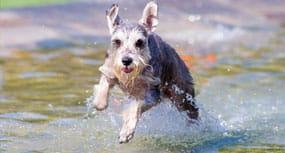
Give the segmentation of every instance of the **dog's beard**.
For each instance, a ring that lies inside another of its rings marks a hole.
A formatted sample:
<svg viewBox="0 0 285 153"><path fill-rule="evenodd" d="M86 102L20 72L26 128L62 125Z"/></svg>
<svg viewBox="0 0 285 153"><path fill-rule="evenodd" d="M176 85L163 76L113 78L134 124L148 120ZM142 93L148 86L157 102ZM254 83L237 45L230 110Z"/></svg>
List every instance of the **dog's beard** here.
<svg viewBox="0 0 285 153"><path fill-rule="evenodd" d="M132 72L128 73L123 72L122 70L123 66L119 64L116 64L114 65L115 71L116 76L121 84L128 88L132 88L134 85L134 83L135 81L142 72L146 66L149 66L146 61L148 61L147 60L140 56L133 60L133 65L135 65L131 67L133 68Z"/></svg>

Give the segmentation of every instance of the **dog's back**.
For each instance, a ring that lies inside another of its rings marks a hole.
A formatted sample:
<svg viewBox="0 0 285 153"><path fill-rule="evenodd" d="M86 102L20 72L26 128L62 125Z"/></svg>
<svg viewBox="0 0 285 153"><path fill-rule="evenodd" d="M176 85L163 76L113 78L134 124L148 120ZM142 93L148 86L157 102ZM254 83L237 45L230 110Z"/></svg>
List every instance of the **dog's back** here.
<svg viewBox="0 0 285 153"><path fill-rule="evenodd" d="M150 64L153 68L155 77L159 77L161 82L160 87L161 91L160 91L163 97L172 99L180 111L189 110L189 116L192 118L198 118L198 109L195 104L195 93L193 79L185 64L173 48L159 37L158 35L154 34L149 35L148 43L151 54L152 59L150 60Z"/></svg>

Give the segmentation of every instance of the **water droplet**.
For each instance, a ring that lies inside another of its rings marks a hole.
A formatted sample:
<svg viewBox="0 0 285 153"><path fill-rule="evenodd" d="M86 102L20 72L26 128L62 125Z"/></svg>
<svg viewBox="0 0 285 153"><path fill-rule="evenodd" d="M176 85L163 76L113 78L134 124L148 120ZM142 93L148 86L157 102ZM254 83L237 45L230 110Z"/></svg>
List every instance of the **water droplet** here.
<svg viewBox="0 0 285 153"><path fill-rule="evenodd" d="M228 132L224 132L223 135L224 136L229 136L229 133Z"/></svg>
<svg viewBox="0 0 285 153"><path fill-rule="evenodd" d="M53 109L53 105L52 104L48 104L48 107L51 109Z"/></svg>
<svg viewBox="0 0 285 153"><path fill-rule="evenodd" d="M273 106L270 108L274 111L278 110L277 109L277 107Z"/></svg>
<svg viewBox="0 0 285 153"><path fill-rule="evenodd" d="M277 126L273 128L274 130L274 131L278 132L279 131L279 127Z"/></svg>
<svg viewBox="0 0 285 153"><path fill-rule="evenodd" d="M201 16L199 15L190 15L189 14L188 19L190 22L195 22L200 20L201 18Z"/></svg>
<svg viewBox="0 0 285 153"><path fill-rule="evenodd" d="M218 118L221 119L222 115L220 114L219 113Z"/></svg>
<svg viewBox="0 0 285 153"><path fill-rule="evenodd" d="M227 68L227 71L230 72L232 70L229 68Z"/></svg>
<svg viewBox="0 0 285 153"><path fill-rule="evenodd" d="M180 95L184 93L184 90L180 89L177 85L173 84L175 85L172 85L172 89L176 92L175 93Z"/></svg>

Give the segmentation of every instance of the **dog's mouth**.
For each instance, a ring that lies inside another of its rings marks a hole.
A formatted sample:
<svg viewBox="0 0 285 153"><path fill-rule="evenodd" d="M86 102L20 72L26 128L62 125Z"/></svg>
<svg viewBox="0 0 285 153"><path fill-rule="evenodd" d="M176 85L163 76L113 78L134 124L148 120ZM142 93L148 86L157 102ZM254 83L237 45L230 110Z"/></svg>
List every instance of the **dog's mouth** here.
<svg viewBox="0 0 285 153"><path fill-rule="evenodd" d="M131 73L133 70L133 68L127 67L123 67L121 70L126 73Z"/></svg>

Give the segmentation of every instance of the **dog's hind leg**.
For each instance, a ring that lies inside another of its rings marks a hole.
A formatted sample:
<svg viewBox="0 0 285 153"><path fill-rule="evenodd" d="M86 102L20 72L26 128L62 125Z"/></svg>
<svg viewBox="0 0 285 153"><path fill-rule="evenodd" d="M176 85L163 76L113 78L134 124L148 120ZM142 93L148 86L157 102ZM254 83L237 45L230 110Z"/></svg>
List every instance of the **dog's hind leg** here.
<svg viewBox="0 0 285 153"><path fill-rule="evenodd" d="M99 85L96 86L96 94L93 101L93 106L98 110L103 110L107 108L108 104L107 99L108 101L109 93L110 87L111 89L113 85L111 84L110 83L107 79L105 75L102 75L99 82Z"/></svg>
<svg viewBox="0 0 285 153"><path fill-rule="evenodd" d="M186 96L180 97L181 96L176 97L174 101L175 105L179 111L186 111L187 114L190 119L197 119L199 115L199 110L197 106L196 105L194 100L192 101L187 100L186 97L188 96L184 95Z"/></svg>
<svg viewBox="0 0 285 153"><path fill-rule="evenodd" d="M192 90L187 88L183 90L184 89L180 89L176 86L174 86L175 88L172 88L171 97L172 100L179 111L186 111L187 114L190 119L197 119L199 115L199 108L196 106L193 89ZM175 89L176 87L178 89Z"/></svg>
<svg viewBox="0 0 285 153"><path fill-rule="evenodd" d="M186 100L184 102L180 103L176 103L176 107L177 107L179 111L186 111L186 112L188 116L191 120L193 119L197 119L199 115L199 110L195 103L194 98L193 101L190 101L186 99L187 96L185 96L185 98Z"/></svg>

